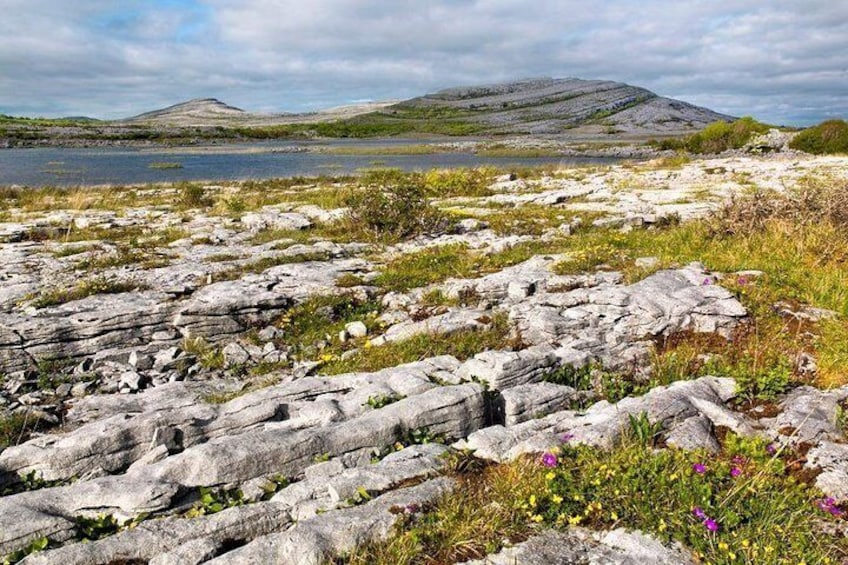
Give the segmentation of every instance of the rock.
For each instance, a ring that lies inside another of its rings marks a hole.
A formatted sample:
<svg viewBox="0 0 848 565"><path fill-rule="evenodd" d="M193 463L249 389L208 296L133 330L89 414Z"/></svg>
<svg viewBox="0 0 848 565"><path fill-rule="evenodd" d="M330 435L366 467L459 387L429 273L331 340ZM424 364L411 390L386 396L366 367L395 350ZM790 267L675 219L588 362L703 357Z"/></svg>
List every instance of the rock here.
<svg viewBox="0 0 848 565"><path fill-rule="evenodd" d="M119 388L127 390L131 392L137 392L144 386L144 381L141 375L134 371L128 371L121 374L119 380Z"/></svg>
<svg viewBox="0 0 848 565"><path fill-rule="evenodd" d="M229 552L219 558L208 562L212 564L239 564L276 563L280 565L320 565L328 555L338 555L348 552L365 543L382 539L388 536L393 525L403 517L405 513L394 510L420 507L436 499L450 489L453 483L448 478L439 478L416 486L397 490L381 496L363 505L327 513L299 522L288 531L259 537L244 546Z"/></svg>
<svg viewBox="0 0 848 565"><path fill-rule="evenodd" d="M357 322L352 322L345 325L345 330L351 338L365 338L368 334L368 329L364 323L360 321L355 321Z"/></svg>
<svg viewBox="0 0 848 565"><path fill-rule="evenodd" d="M235 367L247 364L251 356L241 344L232 341L223 348L222 353L225 363L227 367Z"/></svg>
<svg viewBox="0 0 848 565"><path fill-rule="evenodd" d="M640 532L629 532L621 528L608 532L596 533L586 529L572 527L563 532L555 531L547 531L532 537L527 541L480 560L468 561L464 565L541 565L586 563L612 565L695 565L695 561L681 546L667 547L658 540Z"/></svg>
<svg viewBox="0 0 848 565"><path fill-rule="evenodd" d="M533 419L566 409L574 398L576 391L571 387L544 382L514 386L501 392L502 406L502 423L508 427Z"/></svg>
<svg viewBox="0 0 848 565"><path fill-rule="evenodd" d="M634 260L634 264L637 268L644 269L651 269L657 267L660 263L660 259L657 257L651 256L649 257L639 257Z"/></svg>

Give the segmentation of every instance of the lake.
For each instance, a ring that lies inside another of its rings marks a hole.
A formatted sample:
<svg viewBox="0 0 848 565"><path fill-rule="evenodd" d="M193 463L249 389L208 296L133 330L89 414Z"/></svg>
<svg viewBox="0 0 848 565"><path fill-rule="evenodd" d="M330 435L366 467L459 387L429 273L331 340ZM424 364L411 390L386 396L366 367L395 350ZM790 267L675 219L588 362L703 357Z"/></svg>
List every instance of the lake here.
<svg viewBox="0 0 848 565"><path fill-rule="evenodd" d="M47 186L66 186L116 184L136 184L196 180L238 180L298 176L340 175L377 167L392 167L408 170L492 165L501 168L547 165L610 164L619 160L611 158L568 157L517 158L513 157L481 157L469 152L442 153L411 155L344 155L308 151L292 152L297 146L309 146L302 143L251 143L200 148L194 147L153 149L147 148L38 148L0 150L0 185ZM331 147L367 147L409 144L419 145L421 141L405 140L349 141L345 140L320 144ZM155 168L157 163L178 163L181 168Z"/></svg>

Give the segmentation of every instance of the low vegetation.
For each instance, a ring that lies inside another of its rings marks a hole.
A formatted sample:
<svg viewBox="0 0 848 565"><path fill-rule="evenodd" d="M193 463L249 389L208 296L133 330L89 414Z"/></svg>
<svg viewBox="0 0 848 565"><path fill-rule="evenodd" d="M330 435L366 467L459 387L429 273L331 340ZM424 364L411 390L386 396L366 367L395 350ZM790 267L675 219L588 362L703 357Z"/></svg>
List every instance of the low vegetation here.
<svg viewBox="0 0 848 565"><path fill-rule="evenodd" d="M421 509L402 520L388 540L360 548L336 562L351 564L390 564L449 563L481 558L502 548L506 544L517 543L544 528L564 529L577 525L595 529L628 528L647 532L666 542L677 541L694 551L700 562L721 564L744 563L839 563L848 551L845 538L834 534L845 513L796 475L798 453L780 450L762 441L726 436L719 456L698 451L654 450L649 421L632 417L628 437L611 452L590 447L569 445L569 433L562 436L562 443L536 458L527 457L505 465L493 466L459 476L459 486L432 506Z"/></svg>
<svg viewBox="0 0 848 565"><path fill-rule="evenodd" d="M790 143L791 148L814 154L843 154L848 153L848 123L844 120L829 120L801 131Z"/></svg>
<svg viewBox="0 0 848 565"><path fill-rule="evenodd" d="M684 150L699 154L717 154L728 150L741 148L755 135L765 133L769 130L769 125L758 122L750 117L744 117L732 122L718 121L709 125L701 131L683 139L666 139L653 143L660 149Z"/></svg>

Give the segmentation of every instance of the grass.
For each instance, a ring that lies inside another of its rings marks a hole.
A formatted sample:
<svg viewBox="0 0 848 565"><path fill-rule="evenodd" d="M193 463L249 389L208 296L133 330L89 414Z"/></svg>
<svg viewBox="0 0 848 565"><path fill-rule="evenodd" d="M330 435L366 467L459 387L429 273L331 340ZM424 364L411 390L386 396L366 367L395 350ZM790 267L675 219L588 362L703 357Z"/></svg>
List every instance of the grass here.
<svg viewBox="0 0 848 565"><path fill-rule="evenodd" d="M789 143L791 148L814 154L843 154L848 153L848 123L844 120L829 120L802 131Z"/></svg>
<svg viewBox="0 0 848 565"><path fill-rule="evenodd" d="M371 372L405 363L413 362L440 355L452 355L461 360L465 360L480 352L491 349L513 349L519 345L511 334L505 315L494 315L489 328L484 330L468 330L456 332L449 335L435 334L423 334L404 341L391 343L378 347L365 347L352 357L346 359L332 358L321 370L322 374L332 375L351 372Z"/></svg>
<svg viewBox="0 0 848 565"><path fill-rule="evenodd" d="M758 134L766 133L770 128L767 124L760 123L750 117L744 117L732 122L719 121L711 123L698 133L683 139L670 138L653 143L661 149L685 150L692 153L703 154L716 154L732 149L738 149L742 147L753 137Z"/></svg>
<svg viewBox="0 0 848 565"><path fill-rule="evenodd" d="M315 261L326 261L330 259L330 254L323 252L309 252L305 253L292 255L280 255L262 258L242 265L238 265L215 274L213 278L217 281L235 280L247 274L258 274L274 267L288 264L301 263Z"/></svg>
<svg viewBox="0 0 848 565"><path fill-rule="evenodd" d="M460 476L457 488L429 507L402 520L386 541L364 546L335 562L354 564L441 564L482 557L499 550L507 543L517 543L546 527L564 530L574 524L601 531L621 527L648 532L666 542L679 541L692 550L699 561L720 564L743 563L838 563L848 551L845 538L824 532L826 522L835 530L838 518L821 509L822 495L794 473L796 453L770 454L763 440L742 440L731 434L725 437L720 455L667 449L656 451L650 441L652 435L639 433L642 421L633 419L628 439L610 452L582 446L554 445L544 458L526 457L504 465L486 467Z"/></svg>
<svg viewBox="0 0 848 565"><path fill-rule="evenodd" d="M68 288L58 288L44 291L32 299L30 305L40 309L59 305L99 294L114 294L141 290L145 287L134 281L119 281L108 279L104 277L96 277L79 281L75 286Z"/></svg>
<svg viewBox="0 0 848 565"><path fill-rule="evenodd" d="M362 321L371 333L382 326L376 319L382 308L378 300L361 300L349 294L342 293L334 296L316 296L288 310L275 324L284 332L279 345L289 347L291 356L301 359L315 358L321 353L327 358L338 355L343 351L355 346L357 342L351 341L341 343L338 336L347 323Z"/></svg>
<svg viewBox="0 0 848 565"><path fill-rule="evenodd" d="M0 451L7 447L18 444L28 439L31 433L37 426L39 422L38 418L30 414L14 413L0 417Z"/></svg>
<svg viewBox="0 0 848 565"><path fill-rule="evenodd" d="M148 165L149 168L154 169L164 170L175 169L182 169L183 167L182 163L172 162L153 162Z"/></svg>

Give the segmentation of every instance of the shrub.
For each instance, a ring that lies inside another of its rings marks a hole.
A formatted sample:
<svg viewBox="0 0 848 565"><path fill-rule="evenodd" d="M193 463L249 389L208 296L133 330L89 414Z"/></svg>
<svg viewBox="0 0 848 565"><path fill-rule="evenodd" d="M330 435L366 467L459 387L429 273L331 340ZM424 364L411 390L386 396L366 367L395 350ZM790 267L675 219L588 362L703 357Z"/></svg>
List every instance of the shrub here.
<svg viewBox="0 0 848 565"><path fill-rule="evenodd" d="M195 183L182 182L176 186L178 194L178 203L181 208L198 208L211 206L213 203L212 199L208 197L203 186Z"/></svg>
<svg viewBox="0 0 848 565"><path fill-rule="evenodd" d="M685 148L694 153L720 153L732 149L742 148L755 134L766 133L770 127L749 117L744 117L732 122L719 121L711 123L701 131L689 137L685 142Z"/></svg>
<svg viewBox="0 0 848 565"><path fill-rule="evenodd" d="M848 153L848 123L843 120L829 120L804 130L795 137L790 144L791 148L814 154Z"/></svg>
<svg viewBox="0 0 848 565"><path fill-rule="evenodd" d="M392 170L370 173L363 178L363 187L348 199L349 212L347 220L351 230L362 233L366 237L379 240L400 240L426 233L438 233L447 229L449 221L443 213L431 205L428 200L426 187L418 175L408 175Z"/></svg>

